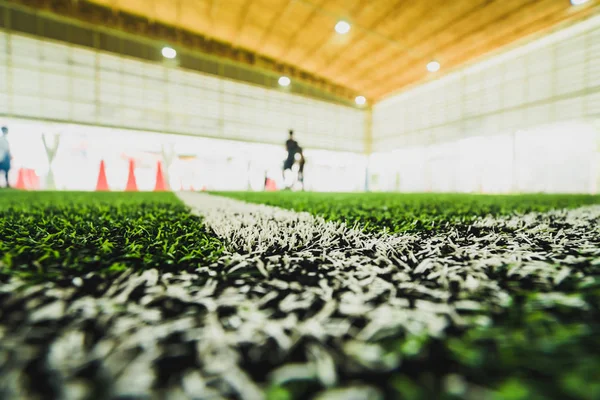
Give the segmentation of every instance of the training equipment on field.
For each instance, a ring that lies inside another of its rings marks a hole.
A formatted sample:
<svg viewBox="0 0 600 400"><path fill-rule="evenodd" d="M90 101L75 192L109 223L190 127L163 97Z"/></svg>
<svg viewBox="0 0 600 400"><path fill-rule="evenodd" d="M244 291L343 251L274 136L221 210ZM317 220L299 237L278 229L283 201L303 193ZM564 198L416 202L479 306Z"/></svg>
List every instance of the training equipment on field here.
<svg viewBox="0 0 600 400"><path fill-rule="evenodd" d="M40 188L39 182L39 178L35 170L31 169L26 169L25 172L25 178L28 190L39 190Z"/></svg>
<svg viewBox="0 0 600 400"><path fill-rule="evenodd" d="M138 189L135 173L135 163L133 159L129 159L129 167L128 178L126 186L125 191L131 192L135 192L139 190Z"/></svg>
<svg viewBox="0 0 600 400"><path fill-rule="evenodd" d="M302 212L199 193L179 193L180 202L170 193L31 193L14 191L0 197L0 231L6 232L4 260L11 266L0 269L0 309L4 310L0 323L0 394L19 399L18 393L35 394L49 385L58 393L73 393L73 381L83 398L152 398L157 391L168 391L168 398L196 398L198 393L215 398L270 399L278 390L290 399L367 399L428 398L454 399L458 389L503 395L515 385L536 398L553 398L552 393L562 390L576 398L580 386L585 390L586 369L597 367L597 326L588 322L597 320L597 254L600 243L598 196L483 197L473 196L234 193L227 196L252 198L307 211ZM29 241L30 232L45 232L50 226L54 231L51 241ZM528 374L514 378L514 371L543 370L544 375ZM578 382L577 388L562 385L566 379ZM366 230L364 222L380 220ZM21 230L26 221L34 230ZM43 218L51 210L53 219Z"/></svg>
<svg viewBox="0 0 600 400"><path fill-rule="evenodd" d="M266 178L265 181L265 190L268 191L275 191L277 190L277 186L276 181L270 178Z"/></svg>
<svg viewBox="0 0 600 400"><path fill-rule="evenodd" d="M25 178L25 169L21 167L18 171L18 176L17 181L14 187L17 189L23 190L27 190L27 184Z"/></svg>
<svg viewBox="0 0 600 400"><path fill-rule="evenodd" d="M168 191L169 189L167 184L163 173L162 162L158 160L157 165L156 182L154 190L155 191L159 192L164 191Z"/></svg>
<svg viewBox="0 0 600 400"><path fill-rule="evenodd" d="M96 191L110 191L106 175L105 165L105 161L101 160L100 164L99 173L96 186Z"/></svg>

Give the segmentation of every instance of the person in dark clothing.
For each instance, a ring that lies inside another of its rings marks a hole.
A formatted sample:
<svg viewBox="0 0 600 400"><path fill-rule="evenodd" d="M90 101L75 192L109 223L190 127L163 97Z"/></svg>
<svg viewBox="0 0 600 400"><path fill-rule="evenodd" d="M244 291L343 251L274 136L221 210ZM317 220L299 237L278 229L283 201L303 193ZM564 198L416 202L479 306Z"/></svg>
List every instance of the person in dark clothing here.
<svg viewBox="0 0 600 400"><path fill-rule="evenodd" d="M5 179L7 188L10 188L9 177L9 172L11 168L11 158L12 158L9 145L7 138L8 134L8 127L1 127L2 134L0 136L0 172L4 172Z"/></svg>
<svg viewBox="0 0 600 400"><path fill-rule="evenodd" d="M302 186L302 190L304 190L304 173L305 159L302 148L298 146L299 161L298 180Z"/></svg>
<svg viewBox="0 0 600 400"><path fill-rule="evenodd" d="M284 169L284 174L286 170L291 170L295 162L295 156L298 151L299 147L298 143L294 139L294 134L293 130L289 130L289 137L286 143L287 157L284 163Z"/></svg>
<svg viewBox="0 0 600 400"><path fill-rule="evenodd" d="M298 152L299 147L298 143L294 139L294 134L293 130L289 130L289 137L286 143L287 158L284 162L283 166L283 170L282 172L284 181L285 183L285 176L287 170L291 171L293 166L295 162L295 157ZM287 189L288 188L286 184Z"/></svg>

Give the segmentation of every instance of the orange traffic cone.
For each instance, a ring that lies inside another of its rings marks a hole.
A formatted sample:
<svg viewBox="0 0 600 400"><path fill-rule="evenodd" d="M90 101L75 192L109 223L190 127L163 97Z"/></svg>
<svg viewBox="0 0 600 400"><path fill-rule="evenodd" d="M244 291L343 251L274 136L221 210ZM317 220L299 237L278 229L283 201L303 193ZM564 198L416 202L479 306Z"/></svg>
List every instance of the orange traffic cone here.
<svg viewBox="0 0 600 400"><path fill-rule="evenodd" d="M159 160L157 163L157 171L156 182L154 191L168 191L168 188L163 174L162 165L162 164Z"/></svg>
<svg viewBox="0 0 600 400"><path fill-rule="evenodd" d="M27 189L33 190L37 190L38 189L39 179L37 175L33 169L25 169L23 174L25 183Z"/></svg>
<svg viewBox="0 0 600 400"><path fill-rule="evenodd" d="M16 189L25 190L27 189L26 181L25 180L25 172L23 168L20 168L18 174L17 182L15 186Z"/></svg>
<svg viewBox="0 0 600 400"><path fill-rule="evenodd" d="M32 180L33 188L36 190L40 190L40 178L35 171L36 170L32 170Z"/></svg>
<svg viewBox="0 0 600 400"><path fill-rule="evenodd" d="M97 182L96 191L108 191L110 190L108 185L105 168L105 163L103 159L100 163L100 169L98 178Z"/></svg>
<svg viewBox="0 0 600 400"><path fill-rule="evenodd" d="M129 165L129 172L128 179L125 190L130 192L133 191L138 191L136 179L135 174L135 167L134 160L130 158Z"/></svg>
<svg viewBox="0 0 600 400"><path fill-rule="evenodd" d="M277 186L274 180L269 178L267 178L265 188L266 191L275 191L277 190Z"/></svg>
<svg viewBox="0 0 600 400"><path fill-rule="evenodd" d="M25 168L23 171L24 181L26 189L32 189L32 180L31 169Z"/></svg>

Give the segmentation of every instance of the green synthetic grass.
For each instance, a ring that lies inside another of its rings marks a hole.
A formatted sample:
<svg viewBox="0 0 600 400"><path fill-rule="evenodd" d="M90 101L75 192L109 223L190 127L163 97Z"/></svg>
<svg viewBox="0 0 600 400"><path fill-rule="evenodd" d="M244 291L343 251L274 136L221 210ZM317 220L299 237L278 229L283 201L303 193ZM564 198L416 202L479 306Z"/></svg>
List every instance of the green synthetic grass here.
<svg viewBox="0 0 600 400"><path fill-rule="evenodd" d="M491 325L448 334L444 340L427 337L402 337L380 343L390 353L399 354L402 359L401 371L364 377L393 390L396 399L464 399L464 386L486 388L485 394L471 393L472 398L521 400L554 398L559 399L600 399L600 273L583 284L561 288L562 293L574 300L584 299L591 307L586 310L556 303L549 307L541 304L536 291L516 286L510 308L491 316ZM105 276L129 269L155 268L171 271L191 269L215 259L223 252L223 244L212 236L198 217L192 216L173 194L123 193L47 193L0 191L0 282L14 275L32 282L59 281L95 272ZM433 230L446 223L465 223L483 215L502 215L572 207L600 203L600 196L539 195L501 196L412 194L327 194L282 192L278 193L223 193L227 196L322 215L327 219L365 226L367 230L387 229L393 232ZM268 400L300 399L305 388L298 382L268 390Z"/></svg>
<svg viewBox="0 0 600 400"><path fill-rule="evenodd" d="M545 305L539 300L540 291L515 282L510 290L512 299L508 309L493 312L489 309L490 325L452 332L444 340L424 336L389 340L382 344L389 353L400 355L403 359L402 372L374 378L390 388L395 398L421 400L440 398L448 400L466 398L499 400L586 399L600 399L600 270L599 259L595 262L597 274L586 281L573 286L563 285L559 293L574 302L583 301L592 307L584 309L561 304ZM465 224L479 216L492 215L497 216L531 212L542 212L560 208L575 208L580 206L600 203L600 196L576 195L529 195L497 196L450 194L396 194L386 193L344 194L276 192L272 193L226 192L219 194L233 198L321 215L328 220L343 221L351 225L358 224L371 231L386 229L392 232L413 232L434 231L446 224ZM300 399L297 387L278 387L271 390L271 399Z"/></svg>
<svg viewBox="0 0 600 400"><path fill-rule="evenodd" d="M358 224L370 231L386 229L393 233L426 230L434 230L442 224L451 223L466 223L478 217L489 215L497 216L536 211L540 212L562 208L573 208L585 205L600 204L600 195L549 195L543 194L509 195L432 194L366 193L322 193L300 192L220 192L216 194L251 202L260 203L319 215L328 220L345 222L351 226Z"/></svg>
<svg viewBox="0 0 600 400"><path fill-rule="evenodd" d="M219 256L223 250L222 244L210 234L198 217L190 215L189 211L172 193L128 193L34 192L0 191L0 281L11 276L16 276L34 282L53 280L70 279L91 272L103 275L121 272L129 268L139 269L150 268L176 271L193 268L199 264L209 262Z"/></svg>

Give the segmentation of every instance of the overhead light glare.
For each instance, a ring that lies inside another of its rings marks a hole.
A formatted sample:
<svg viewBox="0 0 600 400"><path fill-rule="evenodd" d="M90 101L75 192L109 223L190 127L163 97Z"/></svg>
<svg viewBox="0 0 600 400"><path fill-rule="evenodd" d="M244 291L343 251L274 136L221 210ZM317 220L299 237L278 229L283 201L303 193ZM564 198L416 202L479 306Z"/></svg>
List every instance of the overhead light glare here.
<svg viewBox="0 0 600 400"><path fill-rule="evenodd" d="M590 1L588 0L570 0L571 4L574 6L582 5Z"/></svg>
<svg viewBox="0 0 600 400"><path fill-rule="evenodd" d="M168 59L174 59L177 55L177 51L174 49L170 47L164 47L162 50L162 56Z"/></svg>
<svg viewBox="0 0 600 400"><path fill-rule="evenodd" d="M427 64L427 70L430 72L435 72L439 71L440 67L440 63L436 61L432 61Z"/></svg>
<svg viewBox="0 0 600 400"><path fill-rule="evenodd" d="M356 104L361 106L366 104L366 98L363 96L357 96L355 99Z"/></svg>
<svg viewBox="0 0 600 400"><path fill-rule="evenodd" d="M278 82L280 86L285 87L289 86L291 84L291 80L287 76L283 76L279 78Z"/></svg>
<svg viewBox="0 0 600 400"><path fill-rule="evenodd" d="M351 30L351 26L348 22L341 20L335 25L335 31L340 34L346 34Z"/></svg>

